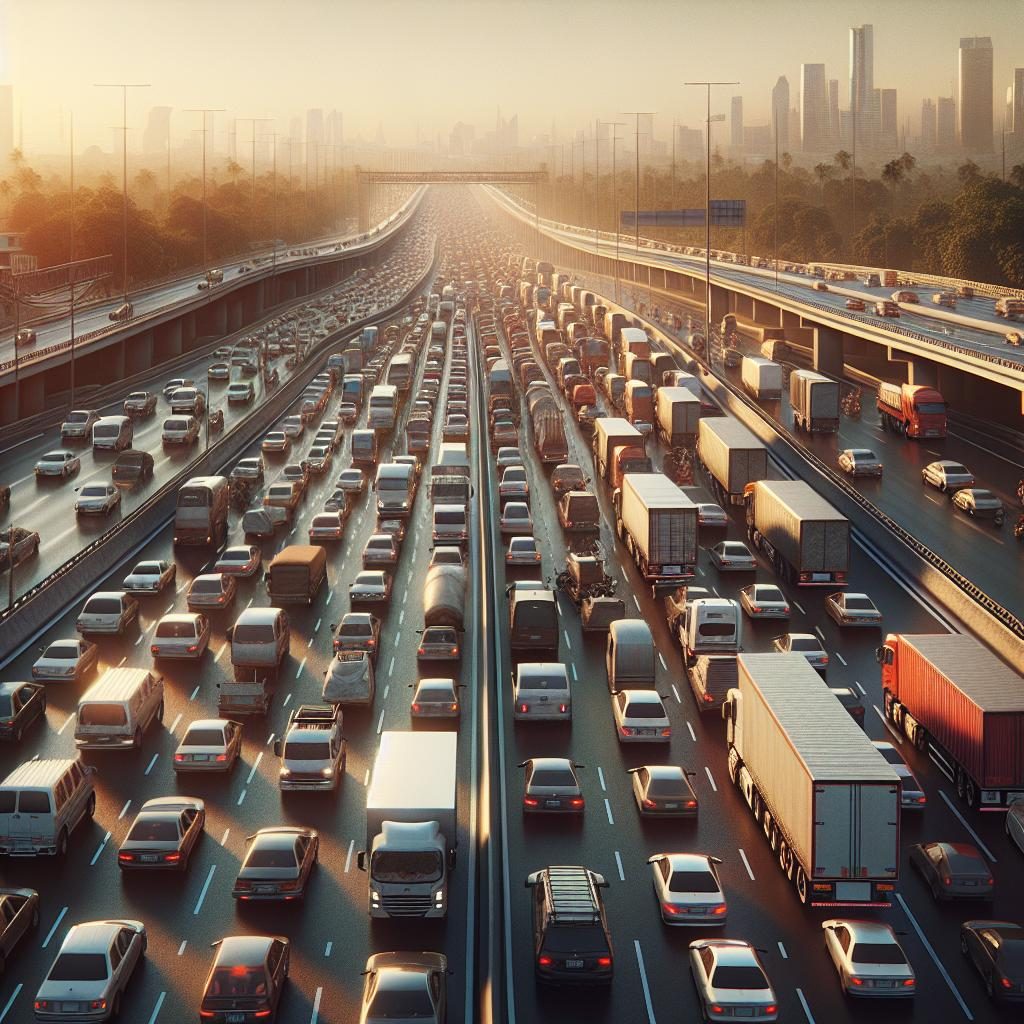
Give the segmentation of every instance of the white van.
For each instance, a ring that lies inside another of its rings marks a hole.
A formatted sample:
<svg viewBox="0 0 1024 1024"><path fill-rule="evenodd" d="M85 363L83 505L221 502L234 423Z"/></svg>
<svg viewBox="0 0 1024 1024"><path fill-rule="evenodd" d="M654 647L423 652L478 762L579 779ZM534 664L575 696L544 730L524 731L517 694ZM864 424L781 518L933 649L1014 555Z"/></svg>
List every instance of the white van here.
<svg viewBox="0 0 1024 1024"><path fill-rule="evenodd" d="M433 518L432 537L434 544L467 543L469 534L469 514L466 505L446 504L436 504L433 509Z"/></svg>
<svg viewBox="0 0 1024 1024"><path fill-rule="evenodd" d="M410 516L413 503L415 480L413 465L392 462L383 464L378 467L373 487L376 494L377 512L383 518L394 517L405 518Z"/></svg>
<svg viewBox="0 0 1024 1024"><path fill-rule="evenodd" d="M0 784L0 855L23 856L55 855L62 856L67 852L69 835L81 821L93 818L96 805L93 779L96 769L84 764L77 758L28 761L17 768Z"/></svg>
<svg viewBox="0 0 1024 1024"><path fill-rule="evenodd" d="M131 447L133 439L133 422L131 418L125 415L104 416L94 424L92 431L92 446L94 451L105 450L122 451Z"/></svg>
<svg viewBox="0 0 1024 1024"><path fill-rule="evenodd" d="M141 746L143 734L152 723L162 721L164 709L164 693L163 678L145 669L122 667L108 670L101 679L88 690L79 701L74 735L76 746L87 749L136 749Z"/></svg>

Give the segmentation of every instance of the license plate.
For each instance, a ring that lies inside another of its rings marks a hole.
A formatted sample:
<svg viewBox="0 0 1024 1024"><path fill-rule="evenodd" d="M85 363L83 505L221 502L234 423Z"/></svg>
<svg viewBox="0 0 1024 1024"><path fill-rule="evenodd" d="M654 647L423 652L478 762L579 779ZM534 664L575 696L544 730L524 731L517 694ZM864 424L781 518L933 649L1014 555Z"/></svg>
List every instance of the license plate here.
<svg viewBox="0 0 1024 1024"><path fill-rule="evenodd" d="M641 727L637 729L637 735L644 736L648 736L655 735L657 731L655 728L647 727Z"/></svg>
<svg viewBox="0 0 1024 1024"><path fill-rule="evenodd" d="M225 1018L227 1024L245 1024L246 1018L246 1013L226 1013Z"/></svg>
<svg viewBox="0 0 1024 1024"><path fill-rule="evenodd" d="M557 799L546 799L545 802L545 807L548 808L556 809L561 807L561 801Z"/></svg>
<svg viewBox="0 0 1024 1024"><path fill-rule="evenodd" d="M749 1007L736 1007L734 1011L735 1016L740 1017L754 1017L754 1010Z"/></svg>
<svg viewBox="0 0 1024 1024"><path fill-rule="evenodd" d="M565 967L569 969L582 969L584 966L584 960L577 960L565 960Z"/></svg>
<svg viewBox="0 0 1024 1024"><path fill-rule="evenodd" d="M679 575L682 571L681 565L665 565L663 568L663 574L668 575Z"/></svg>
<svg viewBox="0 0 1024 1024"><path fill-rule="evenodd" d="M59 1012L78 1012L80 1008L80 1004L77 1002L64 1002L59 1004Z"/></svg>
<svg viewBox="0 0 1024 1024"><path fill-rule="evenodd" d="M254 892L257 894L271 894L275 892L276 887L272 885L259 885L254 887Z"/></svg>
<svg viewBox="0 0 1024 1024"><path fill-rule="evenodd" d="M190 756L193 762L204 762L209 761L210 755L206 754L194 754Z"/></svg>
<svg viewBox="0 0 1024 1024"><path fill-rule="evenodd" d="M874 984L876 988L891 988L894 986L894 982L887 980L876 980Z"/></svg>
<svg viewBox="0 0 1024 1024"><path fill-rule="evenodd" d="M663 805L666 810L674 809L678 809L680 805L678 802L668 802Z"/></svg>
<svg viewBox="0 0 1024 1024"><path fill-rule="evenodd" d="M158 861L159 856L155 854L144 854L139 856L140 862L149 863L153 863Z"/></svg>

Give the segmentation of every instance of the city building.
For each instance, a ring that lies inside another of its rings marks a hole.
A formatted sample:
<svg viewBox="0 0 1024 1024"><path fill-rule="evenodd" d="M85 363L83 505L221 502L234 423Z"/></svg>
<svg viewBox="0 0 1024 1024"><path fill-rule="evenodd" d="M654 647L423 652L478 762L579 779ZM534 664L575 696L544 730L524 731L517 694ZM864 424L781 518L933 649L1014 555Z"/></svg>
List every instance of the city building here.
<svg viewBox="0 0 1024 1024"><path fill-rule="evenodd" d="M939 97L937 101L936 114L936 151L945 154L951 153L956 147L957 140L956 117L956 100L952 97Z"/></svg>
<svg viewBox="0 0 1024 1024"><path fill-rule="evenodd" d="M466 124L460 121L453 128L449 135L449 142L448 151L450 156L467 156L473 151L476 134L474 126Z"/></svg>
<svg viewBox="0 0 1024 1024"><path fill-rule="evenodd" d="M828 79L828 129L830 145L837 146L841 144L842 134L839 101L839 79Z"/></svg>
<svg viewBox="0 0 1024 1024"><path fill-rule="evenodd" d="M638 152L641 157L647 156L651 154L653 144L654 118L653 113L641 113L638 118L634 116L634 122L633 127L635 135L634 144L634 152Z"/></svg>
<svg viewBox="0 0 1024 1024"><path fill-rule="evenodd" d="M1013 133L1015 144L1019 147L1024 146L1024 68L1015 68L1013 72L1013 81L1007 92L1006 130Z"/></svg>
<svg viewBox="0 0 1024 1024"><path fill-rule="evenodd" d="M790 92L788 80L785 76L780 76L771 92L771 102L770 115L772 132L773 136L777 141L780 152L790 152Z"/></svg>
<svg viewBox="0 0 1024 1024"><path fill-rule="evenodd" d="M937 134L936 105L934 101L926 98L922 101L920 138L922 149L927 152L935 152L937 141Z"/></svg>
<svg viewBox="0 0 1024 1024"><path fill-rule="evenodd" d="M743 96L733 96L731 100L730 113L730 136L731 146L735 151L744 148Z"/></svg>
<svg viewBox="0 0 1024 1024"><path fill-rule="evenodd" d="M774 133L771 125L748 126L744 126L743 147L746 153L755 158L755 156L774 159ZM783 152L780 140L780 153Z"/></svg>
<svg viewBox="0 0 1024 1024"><path fill-rule="evenodd" d="M704 141L704 134L702 130L691 128L681 125L676 125L676 149L677 159L688 160L704 159L706 152Z"/></svg>
<svg viewBox="0 0 1024 1024"><path fill-rule="evenodd" d="M8 84L0 84L0 167L5 167L10 159L10 155L14 146L13 87Z"/></svg>
<svg viewBox="0 0 1024 1024"><path fill-rule="evenodd" d="M993 148L993 53L991 37L964 37L960 39L958 67L957 116L957 136L960 146L969 153L982 153L991 152Z"/></svg>
<svg viewBox="0 0 1024 1024"><path fill-rule="evenodd" d="M804 152L813 153L820 153L828 150L828 125L827 88L824 64L801 64L801 94L800 99L801 121L801 147Z"/></svg>
<svg viewBox="0 0 1024 1024"><path fill-rule="evenodd" d="M154 154L166 154L169 142L170 120L172 108L168 106L157 106L150 108L142 139L142 152L147 155Z"/></svg>
<svg viewBox="0 0 1024 1024"><path fill-rule="evenodd" d="M849 107L854 114L853 121L857 135L857 144L872 148L877 142L879 123L878 101L874 85L873 62L874 53L872 24L850 28L850 74Z"/></svg>
<svg viewBox="0 0 1024 1024"><path fill-rule="evenodd" d="M881 147L888 152L894 152L898 147L897 89L880 89L880 133L879 142Z"/></svg>

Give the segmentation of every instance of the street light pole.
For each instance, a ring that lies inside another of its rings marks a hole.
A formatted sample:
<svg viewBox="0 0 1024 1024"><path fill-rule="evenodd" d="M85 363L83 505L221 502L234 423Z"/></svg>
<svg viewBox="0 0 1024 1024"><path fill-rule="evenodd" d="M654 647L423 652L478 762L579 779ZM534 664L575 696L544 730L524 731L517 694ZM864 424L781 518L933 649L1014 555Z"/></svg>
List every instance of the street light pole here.
<svg viewBox="0 0 1024 1024"><path fill-rule="evenodd" d="M256 210L256 123L272 123L274 119L267 117L248 117L235 120L249 123L251 127L251 178L250 201L253 231L253 242L255 242Z"/></svg>
<svg viewBox="0 0 1024 1024"><path fill-rule="evenodd" d="M774 204L774 253L775 287L777 292L779 288L779 265L778 242L779 208L779 134L777 129L775 133L775 155L774 178L775 195ZM775 109L775 123L777 127L780 123L778 116L778 110Z"/></svg>
<svg viewBox="0 0 1024 1024"><path fill-rule="evenodd" d="M616 131L617 127L624 127L626 123L618 122L606 122L605 124L613 129L611 138L612 148L612 185L613 213L615 224L615 272L614 276L615 302L619 303L619 277L620 273L619 262L620 230L620 214L618 210L616 171L616 145L619 140Z"/></svg>
<svg viewBox="0 0 1024 1024"><path fill-rule="evenodd" d="M655 112L642 112L634 111L632 112L623 112L628 116L635 116L635 201L634 205L635 217L635 248L638 256L639 254L639 191L640 183L639 116L653 116Z"/></svg>
<svg viewBox="0 0 1024 1024"><path fill-rule="evenodd" d="M207 128L206 123L206 115L218 112L223 112L224 108L190 108L185 112L196 112L202 114L202 198L202 267L204 275L208 272L208 216L207 193L206 154Z"/></svg>
<svg viewBox="0 0 1024 1024"><path fill-rule="evenodd" d="M132 88L142 88L149 87L150 83L96 83L94 87L121 88L122 94L123 122L121 128L123 135L123 277L122 285L123 301L128 303L128 200L127 177L127 89Z"/></svg>

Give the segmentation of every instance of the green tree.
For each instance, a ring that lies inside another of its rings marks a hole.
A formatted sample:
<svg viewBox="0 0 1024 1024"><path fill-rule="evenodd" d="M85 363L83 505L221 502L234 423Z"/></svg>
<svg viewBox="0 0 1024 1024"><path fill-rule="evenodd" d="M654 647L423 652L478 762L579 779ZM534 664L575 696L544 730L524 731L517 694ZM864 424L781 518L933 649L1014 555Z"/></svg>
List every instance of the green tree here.
<svg viewBox="0 0 1024 1024"><path fill-rule="evenodd" d="M852 165L852 158L850 153L841 149L834 154L833 161L842 172L848 172Z"/></svg>
<svg viewBox="0 0 1024 1024"><path fill-rule="evenodd" d="M832 179L835 170L831 164L823 163L817 163L814 168L814 173L819 183L821 198L821 203L824 207L824 187L826 182Z"/></svg>

